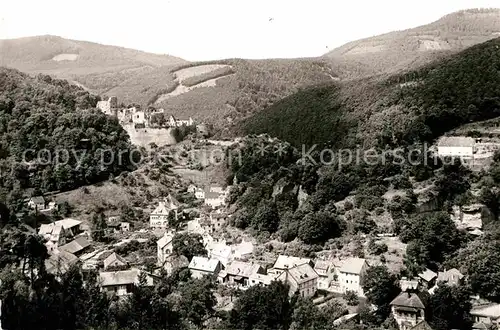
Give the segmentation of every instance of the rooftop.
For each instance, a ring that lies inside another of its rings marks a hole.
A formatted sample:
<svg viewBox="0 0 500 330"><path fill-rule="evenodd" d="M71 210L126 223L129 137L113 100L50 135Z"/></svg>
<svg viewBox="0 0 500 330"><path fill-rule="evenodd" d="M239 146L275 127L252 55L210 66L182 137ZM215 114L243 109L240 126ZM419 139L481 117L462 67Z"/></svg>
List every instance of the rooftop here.
<svg viewBox="0 0 500 330"><path fill-rule="evenodd" d="M423 309L425 308L420 298L417 294L414 293L402 292L389 304L391 305L401 307L407 307L419 309Z"/></svg>
<svg viewBox="0 0 500 330"><path fill-rule="evenodd" d="M440 272L439 271L437 280L440 281L452 283L457 284L459 280L461 280L464 276L460 271L455 268L451 268L453 269L445 270L444 272Z"/></svg>
<svg viewBox="0 0 500 330"><path fill-rule="evenodd" d="M299 284L310 281L314 279L319 277L318 275L311 266L307 263L306 263L291 268L287 270L291 277L293 277L298 284Z"/></svg>
<svg viewBox="0 0 500 330"><path fill-rule="evenodd" d="M104 268L108 268L108 266L116 261L119 261L121 264L126 265L127 263L127 261L117 254L113 252L113 253L106 258L103 263L104 263Z"/></svg>
<svg viewBox="0 0 500 330"><path fill-rule="evenodd" d="M226 273L230 275L236 276L249 277L253 274L258 273L262 267L258 264L254 263L238 261L232 261L228 266L226 270Z"/></svg>
<svg viewBox="0 0 500 330"><path fill-rule="evenodd" d="M70 218L67 218L65 219L54 222L56 223L54 224L61 225L65 228L63 229L70 229L74 227L79 226L82 222L78 220Z"/></svg>
<svg viewBox="0 0 500 330"><path fill-rule="evenodd" d="M331 264L327 261L321 260L317 260L315 263L314 269L316 270L320 270L326 272L330 268Z"/></svg>
<svg viewBox="0 0 500 330"><path fill-rule="evenodd" d="M340 269L340 272L359 275L362 271L364 266L367 265L366 260L361 258L350 258L346 260L345 260L342 265Z"/></svg>
<svg viewBox="0 0 500 330"><path fill-rule="evenodd" d="M138 283L138 278L141 271L138 269L132 269L128 270L119 271L111 272L100 272L99 275L101 283L101 287L102 286L128 285ZM147 276L147 285L152 287L153 283L153 279L151 276Z"/></svg>
<svg viewBox="0 0 500 330"><path fill-rule="evenodd" d="M312 259L306 258L301 258L292 256L280 255L279 255L273 267L273 268L278 269L285 269L290 268L303 264L310 263Z"/></svg>
<svg viewBox="0 0 500 330"><path fill-rule="evenodd" d="M54 274L58 272L62 272L62 273L66 272L69 268L79 260L76 256L70 253L63 250L56 250L55 253L45 260L45 266L48 273Z"/></svg>
<svg viewBox="0 0 500 330"><path fill-rule="evenodd" d="M150 213L153 215L163 215L167 216L169 213L169 211L166 206L164 202L159 202L158 206Z"/></svg>
<svg viewBox="0 0 500 330"><path fill-rule="evenodd" d="M90 242L84 237L80 237L60 247L60 249L73 254L77 253L90 246Z"/></svg>
<svg viewBox="0 0 500 330"><path fill-rule="evenodd" d="M491 304L489 305L483 306L473 307L470 313L471 315L476 316L480 316L489 317L496 320L500 317L500 304Z"/></svg>
<svg viewBox="0 0 500 330"><path fill-rule="evenodd" d="M157 245L159 248L163 248L164 247L173 240L174 234L171 232L165 232L165 234L157 241Z"/></svg>
<svg viewBox="0 0 500 330"><path fill-rule="evenodd" d="M475 142L474 138L470 137L456 136L451 136L447 137L443 137L439 140L438 145L438 146L443 147L473 147L475 143Z"/></svg>
<svg viewBox="0 0 500 330"><path fill-rule="evenodd" d="M435 278L437 277L437 273L436 273L431 270L427 268L422 272L417 275L424 280L424 281L429 282Z"/></svg>
<svg viewBox="0 0 500 330"><path fill-rule="evenodd" d="M205 257L195 256L191 261L189 264L189 269L202 270L202 271L211 272L215 272L219 263L220 262L216 259L210 259Z"/></svg>

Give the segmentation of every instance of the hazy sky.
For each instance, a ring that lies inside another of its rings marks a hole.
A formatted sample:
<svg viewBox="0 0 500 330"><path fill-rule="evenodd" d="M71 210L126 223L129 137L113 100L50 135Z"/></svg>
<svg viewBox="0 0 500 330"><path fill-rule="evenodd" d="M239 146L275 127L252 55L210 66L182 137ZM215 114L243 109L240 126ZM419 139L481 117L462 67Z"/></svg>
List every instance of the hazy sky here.
<svg viewBox="0 0 500 330"><path fill-rule="evenodd" d="M500 0L398 0L308 0L304 1L286 0L146 0L137 1L93 0L74 1L69 0L0 0L0 39L49 34L73 39L90 41L138 49L150 52L171 54L190 60L204 60L234 57L254 58L318 56L348 41L396 30L405 29L432 22L444 15L462 9L484 7L500 7Z"/></svg>

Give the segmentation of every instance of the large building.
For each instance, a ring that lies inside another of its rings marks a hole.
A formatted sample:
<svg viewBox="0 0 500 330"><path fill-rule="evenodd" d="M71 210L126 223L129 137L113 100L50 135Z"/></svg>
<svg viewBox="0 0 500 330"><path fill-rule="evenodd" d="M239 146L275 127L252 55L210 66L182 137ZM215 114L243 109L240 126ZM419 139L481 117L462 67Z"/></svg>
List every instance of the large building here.
<svg viewBox="0 0 500 330"><path fill-rule="evenodd" d="M308 264L312 266L313 264L310 258L301 258L292 256L280 255L279 255L273 266L268 272L269 274L277 276L279 275L286 270L290 268L304 264Z"/></svg>
<svg viewBox="0 0 500 330"><path fill-rule="evenodd" d="M191 276L194 278L201 278L206 275L211 276L217 276L223 267L219 260L206 258L207 257L194 256L189 264L188 268L191 272Z"/></svg>
<svg viewBox="0 0 500 330"><path fill-rule="evenodd" d="M400 330L411 330L418 324L425 320L425 307L417 293L409 292L402 292L390 303L393 316L397 323Z"/></svg>

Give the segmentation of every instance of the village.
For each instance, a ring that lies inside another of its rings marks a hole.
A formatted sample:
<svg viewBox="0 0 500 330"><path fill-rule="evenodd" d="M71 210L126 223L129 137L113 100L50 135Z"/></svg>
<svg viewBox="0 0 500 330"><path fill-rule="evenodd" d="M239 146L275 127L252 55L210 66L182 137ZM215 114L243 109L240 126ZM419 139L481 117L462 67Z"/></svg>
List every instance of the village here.
<svg viewBox="0 0 500 330"><path fill-rule="evenodd" d="M103 291L118 297L125 297L131 293L134 285L138 283L140 274L147 274L147 285L154 286L163 274L171 274L177 268L188 268L193 278L208 276L221 286L236 290L244 290L257 285L268 285L273 281L281 281L289 285L291 295L298 294L303 297L313 299L318 306L333 298L364 300L363 284L367 270L371 267L380 264L380 260L324 253L313 259L278 253L264 253L254 238L248 235L230 235L232 215L227 206L227 199L232 187L213 184L201 186L191 183L183 188L193 201L186 205L169 194L152 206L148 225L137 230L131 222L123 221L120 216L109 216L106 220L106 234L115 238L113 245L99 243L92 241L92 230L86 222L71 218L67 218L39 226L37 231L46 241L47 249L50 255L46 262L47 271L59 276L75 264L80 263L84 271L98 271L100 285ZM457 269L453 268L437 272L426 269L415 278L402 278L400 282L401 294L391 302L392 313L400 330L429 329L425 321L425 307L418 294L425 291L432 295L439 285L457 286L468 279ZM489 217L482 204L474 204L453 208L452 217L458 228L466 230L473 235L482 235L483 221ZM461 137L447 137L438 142L437 153L443 156L459 156L473 161L479 144L476 139ZM174 253L174 241L177 235L183 234L196 235L207 252L202 255L195 255L190 259ZM500 305L477 301L471 313L478 326L500 324ZM40 195L26 200L27 207L36 213L50 214L59 207L55 202ZM350 313L336 320L336 324L356 321L360 316L355 308L349 308ZM140 256L126 256L128 247L134 245L148 245ZM217 295L219 309L228 310L232 302L232 297ZM395 239L392 234L379 234L376 239L385 240ZM181 223L181 228L171 224L187 217L191 220ZM423 211L432 210L432 203L422 203Z"/></svg>

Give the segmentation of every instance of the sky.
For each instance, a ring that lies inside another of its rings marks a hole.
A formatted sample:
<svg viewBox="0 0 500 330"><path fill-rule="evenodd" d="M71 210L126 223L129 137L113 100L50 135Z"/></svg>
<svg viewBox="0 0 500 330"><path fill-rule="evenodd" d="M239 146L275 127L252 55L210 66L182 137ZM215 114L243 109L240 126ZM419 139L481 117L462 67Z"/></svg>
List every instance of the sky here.
<svg viewBox="0 0 500 330"><path fill-rule="evenodd" d="M230 58L287 58L319 56L347 42L395 30L403 30L432 22L449 13L462 9L500 7L500 0L364 0L305 0L143 0L139 1L125 0L86 0L82 1L62 0L0 0L0 39L5 39L48 34L76 40L83 40L137 49L154 53L175 55L191 61Z"/></svg>

